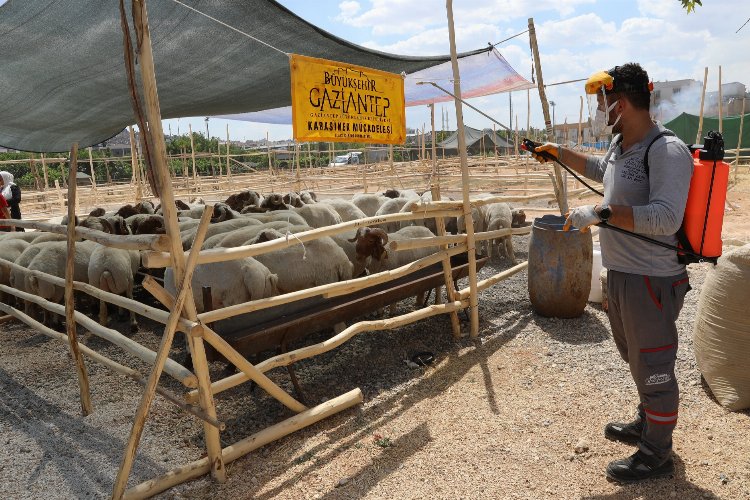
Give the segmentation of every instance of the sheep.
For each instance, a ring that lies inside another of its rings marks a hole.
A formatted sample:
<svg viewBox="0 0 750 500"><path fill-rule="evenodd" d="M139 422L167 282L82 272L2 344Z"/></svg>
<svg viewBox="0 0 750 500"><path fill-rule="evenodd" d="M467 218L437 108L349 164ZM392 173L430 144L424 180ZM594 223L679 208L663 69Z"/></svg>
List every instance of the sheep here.
<svg viewBox="0 0 750 500"><path fill-rule="evenodd" d="M100 208L96 208L89 213L89 217L103 217L106 213L106 212L104 208L98 207Z"/></svg>
<svg viewBox="0 0 750 500"><path fill-rule="evenodd" d="M511 228L513 218L510 207L507 203L492 203L484 207L484 224L487 231L493 231L507 228ZM516 263L513 250L512 235L505 236L488 241L487 246L487 255L492 258L493 249L496 245L498 248L498 256L503 254L514 264Z"/></svg>
<svg viewBox="0 0 750 500"><path fill-rule="evenodd" d="M142 201L137 203L134 207L139 214L148 214L150 215L155 214L155 206L151 201L147 200Z"/></svg>
<svg viewBox="0 0 750 500"><path fill-rule="evenodd" d="M382 193L385 197L394 199L399 197L400 195L399 191L395 189L389 189Z"/></svg>
<svg viewBox="0 0 750 500"><path fill-rule="evenodd" d="M212 310L274 296L280 294L277 287L278 277L252 257L215 263L200 264L195 268L191 282L193 295L198 313L205 312L202 296L202 287L210 287L212 302L211 306ZM174 284L174 272L172 268L168 268L165 272L164 279L165 290L176 296L176 288Z"/></svg>
<svg viewBox="0 0 750 500"><path fill-rule="evenodd" d="M4 233L0 232L0 241L16 240L15 239L26 241L27 243L31 243L38 237L42 234L49 234L38 231L29 231L25 232L12 232Z"/></svg>
<svg viewBox="0 0 750 500"><path fill-rule="evenodd" d="M332 207L338 213L341 218L342 222L357 220L366 218L368 216L356 205L350 201L335 198L320 201L322 204L326 204Z"/></svg>
<svg viewBox="0 0 750 500"><path fill-rule="evenodd" d="M120 216L124 219L140 212L132 205L128 204L121 207L116 211L114 215Z"/></svg>
<svg viewBox="0 0 750 500"><path fill-rule="evenodd" d="M271 194L264 199L259 206L270 211L281 210L289 210L291 207L284 203L282 195L278 194Z"/></svg>
<svg viewBox="0 0 750 500"><path fill-rule="evenodd" d="M372 275L381 271L394 269L437 252L436 247L429 247L404 250L397 252L388 252L385 247L388 241L395 241L436 236L428 229L421 226L410 226L389 234L379 228L359 228L353 239L348 241L356 241L357 259L360 265L364 265ZM417 304L424 304L424 291L416 297ZM437 291L436 298L440 295ZM390 311L393 312L393 304Z"/></svg>
<svg viewBox="0 0 750 500"><path fill-rule="evenodd" d="M352 277L355 278L359 277L365 273L366 269L364 263L357 259L355 231L352 230L347 232L336 234L330 236L333 240L346 254L353 266L352 273Z"/></svg>
<svg viewBox="0 0 750 500"><path fill-rule="evenodd" d="M15 262L22 253L27 249L30 244L22 239L2 239L0 242L0 257L11 262ZM0 284L6 285L10 285L10 277L11 269L1 264L0 265ZM5 293L0 293L1 298L5 299ZM7 302L7 300L2 301Z"/></svg>
<svg viewBox="0 0 750 500"><path fill-rule="evenodd" d="M123 235L131 234L126 221L122 216L116 215L115 216L95 217L89 217L80 222L77 226L93 229L112 234Z"/></svg>
<svg viewBox="0 0 750 500"><path fill-rule="evenodd" d="M90 284L104 291L117 294L125 294L128 298L133 299L134 279L140 265L140 253L135 250L127 250L98 246L91 255L87 268L87 279ZM107 302L100 300L99 322L103 326L108 326L109 320L107 312ZM130 329L132 334L138 330L137 320L134 312L130 310Z"/></svg>
<svg viewBox="0 0 750 500"><path fill-rule="evenodd" d="M511 210L512 216L512 222L511 227L518 228L526 226L526 216L525 212L521 209L516 208Z"/></svg>
<svg viewBox="0 0 750 500"><path fill-rule="evenodd" d="M304 204L313 204L318 202L317 196L316 193L310 190L305 190L300 192L300 197Z"/></svg>
<svg viewBox="0 0 750 500"><path fill-rule="evenodd" d="M312 229L306 225L291 225L284 221L276 221L257 226L254 226L234 231L228 234L219 235L221 238L217 241L207 241L203 249L220 247L227 248L248 245L253 241L256 236L265 230L277 230L284 237L287 233L296 233Z"/></svg>
<svg viewBox="0 0 750 500"><path fill-rule="evenodd" d="M305 205L300 208L294 210L303 217L307 225L314 228L319 228L338 224L342 222L341 216L329 205L321 203L317 203L312 205Z"/></svg>
<svg viewBox="0 0 750 500"><path fill-rule="evenodd" d="M224 202L233 210L240 212L247 206L259 206L261 201L261 195L256 191L250 190L246 190L230 195Z"/></svg>
<svg viewBox="0 0 750 500"><path fill-rule="evenodd" d="M384 216L398 213L408 201L406 198L394 198L386 201L378 210L374 216ZM401 228L401 222L388 222L378 226L386 232L394 232Z"/></svg>
<svg viewBox="0 0 750 500"><path fill-rule="evenodd" d="M28 291L26 282L27 272L27 268L32 261L45 247L50 246L53 242L47 242L39 244L31 244L15 259L14 263L24 269L14 268L10 270L8 283L11 287L24 292ZM34 305L28 301L24 301L24 310L27 315L31 315Z"/></svg>
<svg viewBox="0 0 750 500"><path fill-rule="evenodd" d="M330 237L324 237L302 244L297 244L278 250L256 256L256 260L267 267L274 274L278 276L278 289L280 293L287 293L335 282L351 279L353 266L344 252ZM273 230L268 229L265 237L269 237ZM276 236L283 236L279 232Z"/></svg>
<svg viewBox="0 0 750 500"><path fill-rule="evenodd" d="M166 234L165 222L164 221L163 216L156 215L138 214L138 218L133 220L130 226L131 233L136 235L143 234Z"/></svg>
<svg viewBox="0 0 750 500"><path fill-rule="evenodd" d="M301 207L305 204L298 193L290 192L283 195L282 199L284 204L297 208Z"/></svg>
<svg viewBox="0 0 750 500"><path fill-rule="evenodd" d="M253 225L259 225L261 222L248 217L241 217L239 218L230 220L210 225L206 232L205 238L207 239L214 235ZM182 245L184 250L189 250L192 246L194 240L197 223L195 227L181 231L181 235Z"/></svg>
<svg viewBox="0 0 750 500"><path fill-rule="evenodd" d="M352 203L358 207L366 216L370 217L374 216L383 203L388 199L385 196L372 194L357 194L352 197Z"/></svg>
<svg viewBox="0 0 750 500"><path fill-rule="evenodd" d="M54 233L36 233L31 233L37 235L37 237L33 239L33 244L37 244L45 242L60 241L67 241L67 235L65 235Z"/></svg>
<svg viewBox="0 0 750 500"><path fill-rule="evenodd" d="M65 277L67 254L67 242L48 242L33 258L28 265L28 270L41 272L62 278ZM26 291L52 302L61 302L64 295L64 288L30 274L26 276L25 287ZM83 241L75 245L73 281L87 282L87 270L95 248L100 245L90 241ZM52 314L52 323L57 323L57 316Z"/></svg>
<svg viewBox="0 0 750 500"><path fill-rule="evenodd" d="M420 199L420 194L416 191L412 189L406 189L399 192L399 197L401 198L405 198L408 200Z"/></svg>

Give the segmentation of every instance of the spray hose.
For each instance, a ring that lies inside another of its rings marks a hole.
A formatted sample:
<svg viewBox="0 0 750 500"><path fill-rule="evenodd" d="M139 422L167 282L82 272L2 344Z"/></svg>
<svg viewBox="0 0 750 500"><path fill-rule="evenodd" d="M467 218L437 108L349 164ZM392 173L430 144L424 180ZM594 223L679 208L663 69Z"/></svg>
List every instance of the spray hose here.
<svg viewBox="0 0 750 500"><path fill-rule="evenodd" d="M715 262L716 258L708 258L691 250L671 245L655 239L608 224L605 220L595 225L608 229L636 238L649 243L678 252L680 254L687 254L692 256L700 262ZM555 156L545 151L536 152L536 148L542 145L524 137L521 148L533 154L557 163L591 191L603 197L603 193L597 190L584 181L570 168L562 162Z"/></svg>

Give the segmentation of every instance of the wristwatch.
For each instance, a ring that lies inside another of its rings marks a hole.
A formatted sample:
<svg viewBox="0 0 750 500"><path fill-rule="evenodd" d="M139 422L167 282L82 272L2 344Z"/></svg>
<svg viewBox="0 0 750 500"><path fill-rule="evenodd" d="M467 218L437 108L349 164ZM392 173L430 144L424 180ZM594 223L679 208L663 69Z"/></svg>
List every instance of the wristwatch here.
<svg viewBox="0 0 750 500"><path fill-rule="evenodd" d="M599 207L599 208L596 212L599 217L603 222L607 222L608 220L611 216L611 209L608 207Z"/></svg>

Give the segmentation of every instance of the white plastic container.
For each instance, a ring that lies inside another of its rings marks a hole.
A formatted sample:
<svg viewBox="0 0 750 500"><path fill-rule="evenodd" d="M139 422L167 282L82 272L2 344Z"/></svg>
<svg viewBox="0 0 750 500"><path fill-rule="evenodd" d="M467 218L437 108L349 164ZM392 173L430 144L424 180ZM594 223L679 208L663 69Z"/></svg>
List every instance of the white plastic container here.
<svg viewBox="0 0 750 500"><path fill-rule="evenodd" d="M600 275L602 268L603 270L601 251L600 246L598 242L594 242L593 247L592 272L591 277L591 290L588 299L589 302L601 303L603 299L602 292L602 287L600 281Z"/></svg>

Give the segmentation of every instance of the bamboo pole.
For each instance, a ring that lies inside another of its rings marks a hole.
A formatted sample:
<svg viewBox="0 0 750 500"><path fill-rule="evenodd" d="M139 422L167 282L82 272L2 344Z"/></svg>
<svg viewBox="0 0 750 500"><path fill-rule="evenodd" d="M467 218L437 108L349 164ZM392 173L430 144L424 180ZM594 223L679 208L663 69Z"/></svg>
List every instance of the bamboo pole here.
<svg viewBox="0 0 750 500"><path fill-rule="evenodd" d="M44 153L41 153L41 158L43 174L44 182L44 191L47 191L49 189L48 172L46 161L46 157Z"/></svg>
<svg viewBox="0 0 750 500"><path fill-rule="evenodd" d="M60 189L59 181L55 178L54 183L57 194L61 212L65 212L65 203L61 188Z"/></svg>
<svg viewBox="0 0 750 500"><path fill-rule="evenodd" d="M115 330L102 326L97 322L78 311L74 312L74 320L93 334L112 343L147 363L153 363L157 354ZM58 314L65 315L65 307L42 298L10 287L6 285L0 285L0 290L29 302L36 304L49 311ZM196 377L188 370L178 363L170 359L165 365L164 371L187 387L194 388L198 386ZM31 274L38 276L36 271Z"/></svg>
<svg viewBox="0 0 750 500"><path fill-rule="evenodd" d="M446 0L446 5L448 22L452 69L454 85L455 103L460 159L463 187L463 213L466 224L469 284L472 291L469 301L470 313L470 338L478 337L479 327L478 300L476 289L477 278L476 259L476 246L474 234L472 211L469 196L469 176L461 97L460 76L456 52L452 0Z"/></svg>
<svg viewBox="0 0 750 500"><path fill-rule="evenodd" d="M260 387L288 408L298 413L307 410L305 406L288 394L261 372L208 326L204 325L204 339L248 377L248 379L252 380Z"/></svg>
<svg viewBox="0 0 750 500"><path fill-rule="evenodd" d="M327 298L343 295L371 286L396 279L439 262L444 258L466 252L465 244L451 248L445 251L432 254L394 269L380 272L365 277L348 280L343 282L331 283L267 298L258 299L198 314L198 319L203 323L210 323L235 316L288 303L318 295L322 295Z"/></svg>
<svg viewBox="0 0 750 500"><path fill-rule="evenodd" d="M704 107L705 97L707 85L708 67L705 67L704 72L704 78L701 96L700 110L699 117L698 129L696 137L696 144L702 143L702 131L703 125Z"/></svg>
<svg viewBox="0 0 750 500"><path fill-rule="evenodd" d="M528 262L523 262L511 268L501 272L491 277L477 283L477 287L479 290L483 290L520 272L528 268ZM469 295L470 291L467 287L459 292L460 300L465 300Z"/></svg>
<svg viewBox="0 0 750 500"><path fill-rule="evenodd" d="M549 107L543 82L542 71L537 42L533 18L528 18L528 25L530 41L537 78L537 84L544 117L545 125L548 136L552 136L552 126L550 118ZM553 163L553 167L554 175L553 184L561 214L568 213L567 193L563 181L560 167L557 163Z"/></svg>
<svg viewBox="0 0 750 500"><path fill-rule="evenodd" d="M194 182L197 182L197 175L196 160L195 151L194 138L191 125L189 122L188 126L189 128L190 142L191 152L192 170L192 174Z"/></svg>
<svg viewBox="0 0 750 500"><path fill-rule="evenodd" d="M449 302L456 302L457 296L453 279L450 258L443 258L442 265L446 291L446 297ZM458 339L461 335L461 329L457 311L451 311L449 314L453 338ZM444 219L441 217L435 218L438 237L445 237L446 231ZM440 193L439 184L434 184L431 191L433 199L440 200ZM434 168L437 169L437 160L435 154L434 127L434 112L433 115L433 128L433 156ZM444 244L439 247L444 252L448 250L447 244ZM440 299L442 303L442 297Z"/></svg>
<svg viewBox="0 0 750 500"><path fill-rule="evenodd" d="M67 250L65 273L65 289L64 293L66 328L71 354L75 364L80 388L81 407L83 415L87 416L93 411L90 394L88 375L81 353L78 347L76 324L74 319L75 309L72 281L73 283L75 251L75 218L74 205L72 201L76 199L76 181L78 144L74 143L71 149L69 168L68 205Z"/></svg>
<svg viewBox="0 0 750 500"><path fill-rule="evenodd" d="M530 89L527 89L527 124L526 131L527 137L531 138L530 121ZM529 154L524 157L525 176L524 179L524 194L528 194L526 192L528 186L528 182L527 178L529 174Z"/></svg>
<svg viewBox="0 0 750 500"><path fill-rule="evenodd" d="M742 102L742 107L740 117L740 122L738 140L736 148L736 152L734 166L733 180L736 185L737 182L737 173L739 169L740 152L742 141L743 126L744 122L745 108L745 104L746 100L744 96Z"/></svg>
<svg viewBox="0 0 750 500"><path fill-rule="evenodd" d="M112 234L89 228L72 225L74 233L78 239L85 239L97 242L105 246L129 250L140 250L165 251L169 250L169 238L165 235L120 235ZM13 220L4 221L4 224L17 227L29 228L52 233L68 235L68 227L53 223L25 220Z"/></svg>
<svg viewBox="0 0 750 500"><path fill-rule="evenodd" d="M222 457L225 463L229 463L265 445L362 402L363 398L360 388L356 388L346 393L318 405L250 436L222 450ZM208 458L204 458L168 472L160 477L142 483L128 490L125 495L126 499L131 500L142 499L150 497L188 480L202 476L209 472L210 466Z"/></svg>
<svg viewBox="0 0 750 500"><path fill-rule="evenodd" d="M226 173L227 181L231 181L231 177L230 156L230 141L229 126L227 122L226 128L227 132L226 153L227 153L226 158Z"/></svg>
<svg viewBox="0 0 750 500"><path fill-rule="evenodd" d="M130 144L131 148L131 164L133 179L135 185L136 195L136 202L141 202L143 195L142 183L140 175L140 169L138 160L137 147L134 131L132 126L128 126Z"/></svg>
<svg viewBox="0 0 750 500"><path fill-rule="evenodd" d="M191 281L198 254L210 217L209 208L205 210L196 234L196 252L192 252L186 264L179 237L179 229L171 182L168 175L164 138L153 60L146 4L133 0L134 22L140 41L140 66L150 134L155 148L153 171L160 193L166 229L171 243L176 285L181 282L175 308L171 312L161 341L156 360L134 419L133 425L113 489L112 498L119 499L123 495L148 414L162 370L172 344L176 325L183 311L190 320L196 316L191 287ZM189 336L188 341L193 350L193 359L199 386L199 397L202 409L213 419L216 415L212 397L203 385L207 379L205 353L201 351L202 341ZM204 423L207 457L212 476L220 482L226 479L226 471L222 460L218 429Z"/></svg>
<svg viewBox="0 0 750 500"><path fill-rule="evenodd" d="M273 169L271 159L270 141L269 137L269 133L267 130L266 138L266 142L268 159L268 163L269 175L273 175Z"/></svg>
<svg viewBox="0 0 750 500"><path fill-rule="evenodd" d="M433 316L459 310L468 306L468 301L464 300L437 305L428 306L402 315L380 320L364 321L353 324L338 334L322 342L274 356L256 365L257 369L264 373L272 369L287 366L295 362L328 352L349 340L359 333L373 331L380 331L394 329ZM235 387L249 380L245 374L241 372L212 383L211 391L215 395ZM185 399L189 402L194 402L197 398L197 394L195 390L188 392Z"/></svg>
<svg viewBox="0 0 750 500"><path fill-rule="evenodd" d="M141 374L136 370L120 364L78 342L78 347L81 353L116 372L132 379L142 385L145 385L145 380ZM65 342L69 342L67 335L58 332L40 323L16 308L0 303L0 310L9 313L7 317L19 320L39 332L49 337ZM157 392L170 402L199 418L221 429L225 429L226 425L216 419L211 419L201 410L192 405L187 403L181 398L175 395L171 392L161 387L157 387Z"/></svg>

